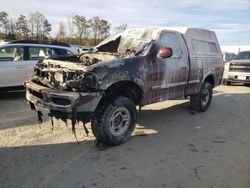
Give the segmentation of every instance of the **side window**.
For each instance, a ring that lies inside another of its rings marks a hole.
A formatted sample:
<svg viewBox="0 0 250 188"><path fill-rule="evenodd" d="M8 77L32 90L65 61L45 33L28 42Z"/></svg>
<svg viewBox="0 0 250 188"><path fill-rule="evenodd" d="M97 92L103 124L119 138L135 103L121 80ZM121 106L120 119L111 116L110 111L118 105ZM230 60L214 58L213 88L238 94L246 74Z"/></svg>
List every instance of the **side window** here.
<svg viewBox="0 0 250 188"><path fill-rule="evenodd" d="M215 43L211 42L209 42L198 40L193 39L192 42L192 47L195 53L198 54L203 54L207 55L216 54L218 53L217 47L216 47Z"/></svg>
<svg viewBox="0 0 250 188"><path fill-rule="evenodd" d="M55 55L62 56L73 55L70 51L64 50L66 49L53 48L53 50L55 54Z"/></svg>
<svg viewBox="0 0 250 188"><path fill-rule="evenodd" d="M210 42L208 43L210 51L210 52L214 54L218 53L218 51L216 47L215 43Z"/></svg>
<svg viewBox="0 0 250 188"><path fill-rule="evenodd" d="M162 47L168 47L172 48L173 52L173 56L171 57L177 58L182 56L182 51L180 43L178 36L174 33L170 32L165 32L161 37L159 43L161 48Z"/></svg>
<svg viewBox="0 0 250 188"><path fill-rule="evenodd" d="M1 48L0 51L0 61L22 61L23 59L24 53L24 49L21 47L7 47L5 48Z"/></svg>
<svg viewBox="0 0 250 188"><path fill-rule="evenodd" d="M45 58L47 55L48 57L48 54L46 48L40 47L29 47L29 55L30 55L29 59L32 60L41 60Z"/></svg>
<svg viewBox="0 0 250 188"><path fill-rule="evenodd" d="M54 56L61 56L72 55L72 53L64 49L55 48L43 47L30 47L29 50L30 60L42 60L42 59Z"/></svg>

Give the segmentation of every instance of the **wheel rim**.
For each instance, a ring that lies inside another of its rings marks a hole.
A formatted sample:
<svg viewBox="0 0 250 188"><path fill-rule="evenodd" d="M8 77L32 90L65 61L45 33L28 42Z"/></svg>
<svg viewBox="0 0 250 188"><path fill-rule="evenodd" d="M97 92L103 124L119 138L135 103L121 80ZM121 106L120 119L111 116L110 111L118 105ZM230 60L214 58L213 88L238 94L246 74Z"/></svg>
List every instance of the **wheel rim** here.
<svg viewBox="0 0 250 188"><path fill-rule="evenodd" d="M110 130L113 135L118 136L124 134L127 130L129 126L131 118L131 116L128 110L129 109L127 109L123 107L119 107L121 108L116 109L111 116L109 124Z"/></svg>
<svg viewBox="0 0 250 188"><path fill-rule="evenodd" d="M208 104L210 95L208 88L205 88L202 92L202 105L205 106Z"/></svg>

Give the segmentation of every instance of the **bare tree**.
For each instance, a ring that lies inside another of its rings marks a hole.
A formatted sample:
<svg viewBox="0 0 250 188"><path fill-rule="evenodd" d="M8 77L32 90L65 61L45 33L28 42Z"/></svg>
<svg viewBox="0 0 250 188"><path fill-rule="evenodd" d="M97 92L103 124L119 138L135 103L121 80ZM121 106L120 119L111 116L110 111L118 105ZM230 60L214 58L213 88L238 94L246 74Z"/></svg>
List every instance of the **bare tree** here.
<svg viewBox="0 0 250 188"><path fill-rule="evenodd" d="M58 34L57 35L57 39L61 41L63 41L64 40L66 35L65 31L65 27L64 23L60 22L59 27Z"/></svg>
<svg viewBox="0 0 250 188"><path fill-rule="evenodd" d="M15 35L17 29L16 26L15 21L12 19L10 19L9 22L9 32L11 35Z"/></svg>
<svg viewBox="0 0 250 188"><path fill-rule="evenodd" d="M94 38L95 42L96 45L99 39L100 40L101 40L105 38L109 35L110 28L111 26L108 22L108 21L101 19L98 17L94 17L90 19L90 25L92 33L92 37Z"/></svg>
<svg viewBox="0 0 250 188"><path fill-rule="evenodd" d="M97 39L102 39L106 38L109 34L109 31L111 26L108 22L108 21L101 19L100 21L100 25L99 38Z"/></svg>
<svg viewBox="0 0 250 188"><path fill-rule="evenodd" d="M120 31L126 30L128 26L127 24L123 24L117 27L115 27L115 29L117 32Z"/></svg>
<svg viewBox="0 0 250 188"><path fill-rule="evenodd" d="M28 37L29 30L28 27L28 22L26 18L26 16L22 15L20 15L16 22L16 32L20 35L22 39L27 39Z"/></svg>
<svg viewBox="0 0 250 188"><path fill-rule="evenodd" d="M67 25L68 31L68 35L71 39L74 35L74 25L72 16L68 16L67 19Z"/></svg>
<svg viewBox="0 0 250 188"><path fill-rule="evenodd" d="M61 22L59 25L58 32L56 37L51 37L50 33L52 29L52 24L48 20L42 13L38 12L33 12L27 17L21 14L17 19L9 18L9 14L3 11L0 14L0 38L7 39L26 39L49 40L55 38L62 41L67 42L74 44L82 44L91 46L95 45L102 40L108 36L110 31L111 26L109 22L96 16L88 20L84 16L78 15L72 16L68 16L66 23ZM116 28L120 30L125 29L128 25L124 24Z"/></svg>
<svg viewBox="0 0 250 188"><path fill-rule="evenodd" d="M96 40L98 37L99 32L99 28L100 18L98 17L94 17L90 19L90 24L92 31L92 37Z"/></svg>
<svg viewBox="0 0 250 188"><path fill-rule="evenodd" d="M52 26L48 21L46 18L44 22L43 21L42 32L42 37L41 35L42 39L47 38L47 34L48 36L51 30L52 30Z"/></svg>
<svg viewBox="0 0 250 188"><path fill-rule="evenodd" d="M44 35L48 34L51 30L51 25L43 14L39 12L35 12L31 14L30 13L29 20L31 32L33 39L35 36L37 40L44 37Z"/></svg>
<svg viewBox="0 0 250 188"><path fill-rule="evenodd" d="M10 25L8 17L9 16L6 12L2 11L1 13L0 11L0 26L2 29L2 30L5 34L6 36L9 31L9 25L10 27L9 23Z"/></svg>
<svg viewBox="0 0 250 188"><path fill-rule="evenodd" d="M88 23L85 17L83 16L75 15L73 18L73 24L74 24L77 31L77 34L76 34L80 41L82 41L80 40L84 37L87 37L88 33L88 31L87 31L89 27Z"/></svg>

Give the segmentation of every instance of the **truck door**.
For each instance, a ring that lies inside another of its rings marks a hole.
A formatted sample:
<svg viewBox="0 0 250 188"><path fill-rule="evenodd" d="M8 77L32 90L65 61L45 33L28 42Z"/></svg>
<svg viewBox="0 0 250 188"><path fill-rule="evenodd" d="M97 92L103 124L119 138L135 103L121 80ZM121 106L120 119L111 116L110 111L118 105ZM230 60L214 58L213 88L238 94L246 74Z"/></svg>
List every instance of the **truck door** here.
<svg viewBox="0 0 250 188"><path fill-rule="evenodd" d="M165 32L162 32L157 42L159 46L159 48L164 47L168 47L172 48L173 54L171 57L167 58L163 58L157 57L155 64L156 64L162 68L163 74L163 78L161 83L152 87L152 90L158 91L159 94L160 92L160 100L164 100L171 99L184 96L184 91L187 84L188 78L189 69L188 54L186 46L182 37L180 33L168 31L163 31Z"/></svg>

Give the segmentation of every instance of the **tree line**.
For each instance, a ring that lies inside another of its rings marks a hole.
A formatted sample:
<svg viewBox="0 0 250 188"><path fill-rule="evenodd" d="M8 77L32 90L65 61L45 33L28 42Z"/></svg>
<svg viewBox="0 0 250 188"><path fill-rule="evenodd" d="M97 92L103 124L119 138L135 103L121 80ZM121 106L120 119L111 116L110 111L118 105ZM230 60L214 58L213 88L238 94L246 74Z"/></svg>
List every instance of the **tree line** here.
<svg viewBox="0 0 250 188"><path fill-rule="evenodd" d="M17 19L10 18L9 13L2 11L0 14L0 39L19 40L29 40L58 41L73 44L89 46L93 46L97 44L108 36L110 35L111 24L107 21L97 16L88 19L84 16L80 15L68 16L66 22L60 22L56 36L51 36L52 24L48 20L42 13L38 12L34 12L27 16L21 14ZM121 26L114 28L116 31L123 30L127 28L127 24L122 24Z"/></svg>

